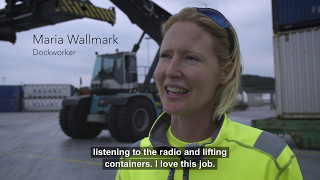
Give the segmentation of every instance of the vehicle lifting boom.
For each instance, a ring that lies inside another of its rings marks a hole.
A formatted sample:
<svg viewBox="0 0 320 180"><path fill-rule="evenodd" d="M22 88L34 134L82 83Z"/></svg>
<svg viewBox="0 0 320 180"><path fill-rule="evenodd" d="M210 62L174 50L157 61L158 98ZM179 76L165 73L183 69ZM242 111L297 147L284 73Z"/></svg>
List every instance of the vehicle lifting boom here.
<svg viewBox="0 0 320 180"><path fill-rule="evenodd" d="M5 9L0 10L0 40L9 41L15 44L16 38L16 32L24 31L36 28L63 22L77 19L85 17L100 20L105 21L113 25L115 22L115 8L106 9L94 6L90 1L86 0L18 0L6 0L6 5Z"/></svg>

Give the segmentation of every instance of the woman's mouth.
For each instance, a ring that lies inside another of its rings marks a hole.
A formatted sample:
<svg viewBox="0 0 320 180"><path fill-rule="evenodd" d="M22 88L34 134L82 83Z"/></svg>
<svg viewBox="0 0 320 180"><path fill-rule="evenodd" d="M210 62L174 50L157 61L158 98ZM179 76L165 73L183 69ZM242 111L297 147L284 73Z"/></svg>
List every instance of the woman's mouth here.
<svg viewBox="0 0 320 180"><path fill-rule="evenodd" d="M185 94L189 91L183 88L173 87L168 86L165 88L167 92L167 94L174 95L180 95Z"/></svg>

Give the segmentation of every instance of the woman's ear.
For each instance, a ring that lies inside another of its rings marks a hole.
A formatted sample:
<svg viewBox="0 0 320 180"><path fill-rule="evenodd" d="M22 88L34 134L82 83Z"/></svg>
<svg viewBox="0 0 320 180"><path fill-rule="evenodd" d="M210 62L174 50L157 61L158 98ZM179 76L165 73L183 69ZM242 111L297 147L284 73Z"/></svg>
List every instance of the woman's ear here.
<svg viewBox="0 0 320 180"><path fill-rule="evenodd" d="M230 74L233 68L234 64L233 62L230 62L226 65L228 66L223 67L220 72L220 80L219 84L226 84L231 78Z"/></svg>

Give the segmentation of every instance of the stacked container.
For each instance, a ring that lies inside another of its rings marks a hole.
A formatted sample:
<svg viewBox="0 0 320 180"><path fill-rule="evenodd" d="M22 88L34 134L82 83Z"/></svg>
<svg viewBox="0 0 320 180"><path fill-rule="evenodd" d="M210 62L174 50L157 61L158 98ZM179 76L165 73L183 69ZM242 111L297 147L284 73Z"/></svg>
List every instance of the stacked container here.
<svg viewBox="0 0 320 180"><path fill-rule="evenodd" d="M268 131L279 134L289 134L299 148L316 149L320 149L320 0L272 0L274 37L273 35L275 75L276 89L276 107L277 117L251 121L253 126Z"/></svg>
<svg viewBox="0 0 320 180"><path fill-rule="evenodd" d="M274 36L274 57L275 65L277 105L277 115L281 118L320 118L320 27L313 27L315 28L310 28L298 30L293 30L279 33Z"/></svg>
<svg viewBox="0 0 320 180"><path fill-rule="evenodd" d="M317 0L272 0L272 4L273 26L274 33L288 31L298 29L302 29L310 27L315 27L320 25L320 2Z"/></svg>
<svg viewBox="0 0 320 180"><path fill-rule="evenodd" d="M24 92L23 107L24 111L59 111L62 107L62 102L64 98L72 96L74 92L74 89L72 85L64 84L31 84L27 85L24 85Z"/></svg>
<svg viewBox="0 0 320 180"><path fill-rule="evenodd" d="M304 119L309 118L316 119L320 119L320 1L310 0L272 0L273 12L273 23L274 35L273 39L274 49L274 57L276 88L276 101L277 117L284 119L295 119L300 118Z"/></svg>
<svg viewBox="0 0 320 180"><path fill-rule="evenodd" d="M22 90L22 86L0 86L0 112L17 112L21 111L21 106Z"/></svg>

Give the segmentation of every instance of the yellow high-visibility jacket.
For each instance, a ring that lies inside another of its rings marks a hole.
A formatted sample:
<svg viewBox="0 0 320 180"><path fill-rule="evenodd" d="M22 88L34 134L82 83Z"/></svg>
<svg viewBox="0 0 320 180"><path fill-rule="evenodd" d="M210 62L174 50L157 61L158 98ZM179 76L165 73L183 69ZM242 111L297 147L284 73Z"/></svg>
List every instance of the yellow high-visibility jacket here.
<svg viewBox="0 0 320 180"><path fill-rule="evenodd" d="M205 148L222 147L229 147L229 158L217 158L218 165L216 170L206 169L180 168L175 169L171 168L163 169L131 169L119 168L116 179L121 180L164 180L168 179L181 180L201 180L206 179L229 180L302 180L302 175L296 157L286 143L280 138L274 134L251 127L235 122L231 121L229 117L225 114L217 130L212 134L211 143L206 143L201 146ZM168 142L166 135L166 131L170 125L170 114L164 113L159 116L150 131L149 136L139 141L134 145L156 149L166 147L172 147ZM126 160L136 157L131 156Z"/></svg>

